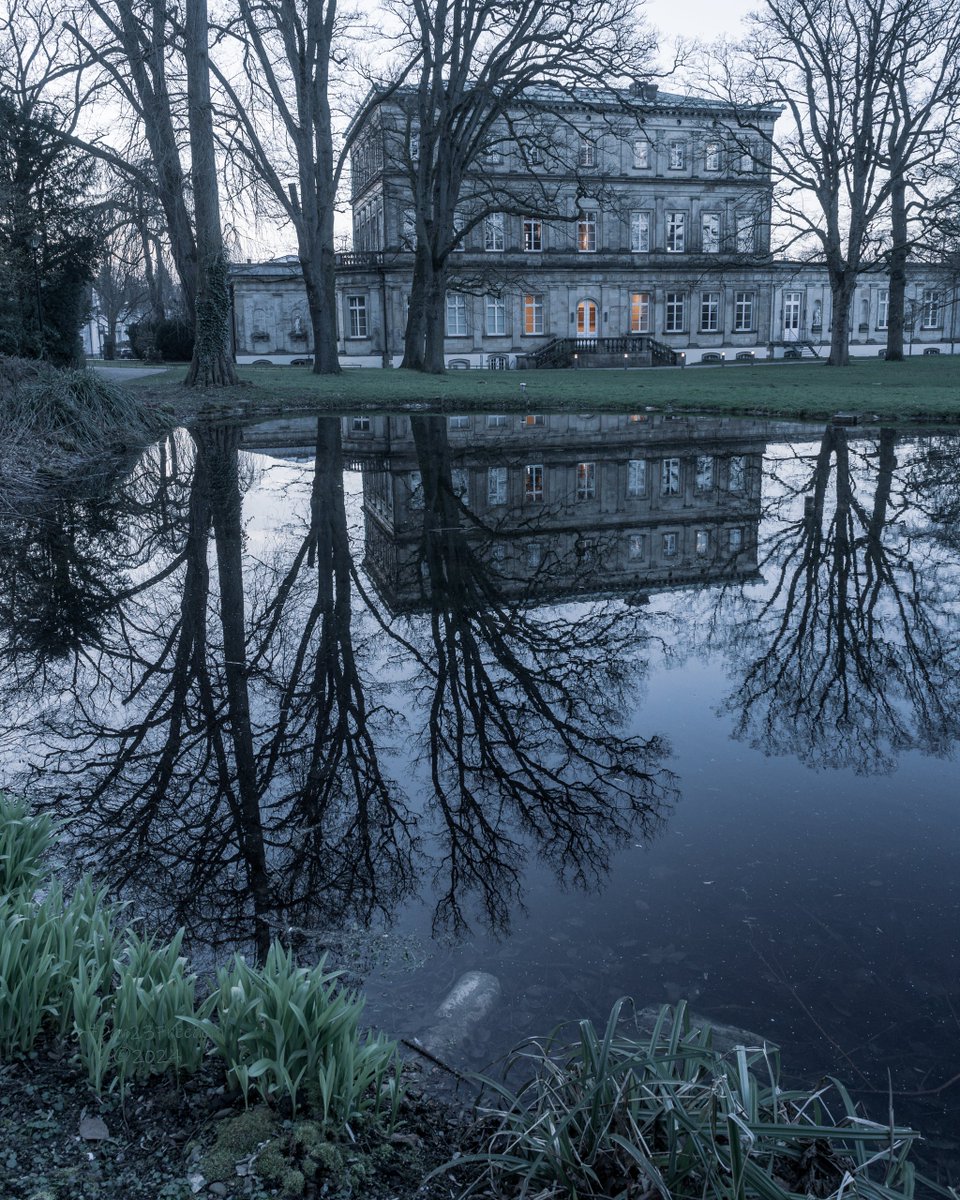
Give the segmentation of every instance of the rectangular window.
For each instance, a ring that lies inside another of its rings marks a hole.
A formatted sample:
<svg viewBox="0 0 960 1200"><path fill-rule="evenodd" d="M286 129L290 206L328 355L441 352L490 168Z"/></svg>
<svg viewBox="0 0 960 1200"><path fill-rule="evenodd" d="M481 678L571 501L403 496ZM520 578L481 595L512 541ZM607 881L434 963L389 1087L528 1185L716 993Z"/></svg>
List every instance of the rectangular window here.
<svg viewBox="0 0 960 1200"><path fill-rule="evenodd" d="M922 293L921 320L921 328L926 330L940 328L942 321L943 292L932 289L924 289Z"/></svg>
<svg viewBox="0 0 960 1200"><path fill-rule="evenodd" d="M728 470L728 490L732 493L742 493L745 489L745 463L746 461L744 456L733 456L729 459Z"/></svg>
<svg viewBox="0 0 960 1200"><path fill-rule="evenodd" d="M755 292L737 291L734 296L734 332L741 332L752 331L754 324Z"/></svg>
<svg viewBox="0 0 960 1200"><path fill-rule="evenodd" d="M645 555L645 535L642 533L632 533L628 535L628 556L629 560L634 561L642 559Z"/></svg>
<svg viewBox="0 0 960 1200"><path fill-rule="evenodd" d="M674 457L663 459L661 463L661 480L660 491L662 496L675 496L680 494L680 458Z"/></svg>
<svg viewBox="0 0 960 1200"><path fill-rule="evenodd" d="M886 288L878 292L878 302L877 325L877 330L886 330L888 326L889 298L889 292Z"/></svg>
<svg viewBox="0 0 960 1200"><path fill-rule="evenodd" d="M736 221L736 248L738 253L753 253L755 248L755 218L752 213L738 214Z"/></svg>
<svg viewBox="0 0 960 1200"><path fill-rule="evenodd" d="M528 502L543 501L543 464L530 464L525 467L524 474L524 499Z"/></svg>
<svg viewBox="0 0 960 1200"><path fill-rule="evenodd" d="M538 294L525 294L523 301L523 331L525 335L542 335L544 331L544 319L543 296Z"/></svg>
<svg viewBox="0 0 960 1200"><path fill-rule="evenodd" d="M675 557L677 553L677 532L671 532L662 534L662 554L664 558L668 558Z"/></svg>
<svg viewBox="0 0 960 1200"><path fill-rule="evenodd" d="M756 154L756 147L754 143L749 141L742 144L740 151L740 172L744 174L752 174L755 168Z"/></svg>
<svg viewBox="0 0 960 1200"><path fill-rule="evenodd" d="M696 456L695 490L699 493L703 493L712 489L714 477L714 460L712 456Z"/></svg>
<svg viewBox="0 0 960 1200"><path fill-rule="evenodd" d="M644 496L646 492L646 460L628 460L627 487L627 498L638 498Z"/></svg>
<svg viewBox="0 0 960 1200"><path fill-rule="evenodd" d="M720 214L716 212L706 212L701 215L701 249L703 253L718 253L720 249Z"/></svg>
<svg viewBox="0 0 960 1200"><path fill-rule="evenodd" d="M596 464L592 462L579 462L577 466L577 478L576 497L578 501L596 498Z"/></svg>
<svg viewBox="0 0 960 1200"><path fill-rule="evenodd" d="M695 551L697 555L705 555L709 552L710 542L709 530L697 530L695 534Z"/></svg>
<svg viewBox="0 0 960 1200"><path fill-rule="evenodd" d="M581 167L592 167L596 165L596 147L594 142L585 136L580 137L578 156L578 165Z"/></svg>
<svg viewBox="0 0 960 1200"><path fill-rule="evenodd" d="M635 334L650 332L650 293L632 293L630 301L630 332Z"/></svg>
<svg viewBox="0 0 960 1200"><path fill-rule="evenodd" d="M466 415L453 415L448 417L448 430L458 430L469 429L470 425L470 418Z"/></svg>
<svg viewBox="0 0 960 1200"><path fill-rule="evenodd" d="M649 168L650 162L650 144L646 138L639 138L634 140L633 145L633 167L636 169L645 169Z"/></svg>
<svg viewBox="0 0 960 1200"><path fill-rule="evenodd" d="M361 416L352 418L352 432L369 432L371 429L371 421L369 416Z"/></svg>
<svg viewBox="0 0 960 1200"><path fill-rule="evenodd" d="M719 171L720 167L720 158L721 152L720 143L716 141L709 141L705 143L704 152L704 171L713 172Z"/></svg>
<svg viewBox="0 0 960 1200"><path fill-rule="evenodd" d="M522 426L526 428L541 427L545 425L545 417L541 414L527 414L522 419Z"/></svg>
<svg viewBox="0 0 960 1200"><path fill-rule="evenodd" d="M721 296L719 292L706 292L701 295L700 324L700 331L705 332L718 332L720 328L720 304Z"/></svg>
<svg viewBox="0 0 960 1200"><path fill-rule="evenodd" d="M633 211L630 218L631 224L630 228L631 234L630 248L632 253L647 253L650 249L650 213L646 211Z"/></svg>
<svg viewBox="0 0 960 1200"><path fill-rule="evenodd" d="M492 213L485 218L483 224L484 248L485 252L498 252L504 250L504 215L500 213Z"/></svg>
<svg viewBox="0 0 960 1200"><path fill-rule="evenodd" d="M506 414L500 413L498 414L487 414L486 419L486 426L489 428L504 427L508 425L508 418Z"/></svg>
<svg viewBox="0 0 960 1200"><path fill-rule="evenodd" d="M597 214L593 212L586 212L581 215L577 225L577 248L580 253L591 253L596 251L597 243Z"/></svg>
<svg viewBox="0 0 960 1200"><path fill-rule="evenodd" d="M665 332L683 332L685 328L685 293L667 292L665 299Z"/></svg>
<svg viewBox="0 0 960 1200"><path fill-rule="evenodd" d="M666 248L669 253L682 253L685 248L685 213L678 211L667 212L667 233Z"/></svg>
<svg viewBox="0 0 960 1200"><path fill-rule="evenodd" d="M743 532L742 528L730 528L728 532L728 548L731 553L736 553L740 551L742 547L743 537Z"/></svg>
<svg viewBox="0 0 960 1200"><path fill-rule="evenodd" d="M490 506L498 506L506 504L507 498L507 468L502 466L488 468L487 477L487 501Z"/></svg>
<svg viewBox="0 0 960 1200"><path fill-rule="evenodd" d="M521 144L521 150L527 165L532 166L542 165L543 157L540 146L535 142L531 141L527 141Z"/></svg>
<svg viewBox="0 0 960 1200"><path fill-rule="evenodd" d="M542 223L540 218L532 217L523 217L523 247L525 252L542 252Z"/></svg>
<svg viewBox="0 0 960 1200"><path fill-rule="evenodd" d="M448 293L446 297L446 336L457 337L467 336L467 322L466 295L459 293Z"/></svg>
<svg viewBox="0 0 960 1200"><path fill-rule="evenodd" d="M401 218L400 240L401 248L411 250L415 248L416 242L416 214L414 208L402 209Z"/></svg>
<svg viewBox="0 0 960 1200"><path fill-rule="evenodd" d="M368 334L366 296L349 296L348 301L350 338L366 338Z"/></svg>
<svg viewBox="0 0 960 1200"><path fill-rule="evenodd" d="M670 142L669 147L669 168L675 170L681 170L685 168L686 146L684 141L675 140Z"/></svg>
<svg viewBox="0 0 960 1200"><path fill-rule="evenodd" d="M505 300L501 297L488 295L485 299L485 331L488 336L503 336L506 331L506 309Z"/></svg>
<svg viewBox="0 0 960 1200"><path fill-rule="evenodd" d="M502 147L496 135L492 135L491 141L489 141L483 151L482 160L485 165L494 166L503 164L503 154Z"/></svg>

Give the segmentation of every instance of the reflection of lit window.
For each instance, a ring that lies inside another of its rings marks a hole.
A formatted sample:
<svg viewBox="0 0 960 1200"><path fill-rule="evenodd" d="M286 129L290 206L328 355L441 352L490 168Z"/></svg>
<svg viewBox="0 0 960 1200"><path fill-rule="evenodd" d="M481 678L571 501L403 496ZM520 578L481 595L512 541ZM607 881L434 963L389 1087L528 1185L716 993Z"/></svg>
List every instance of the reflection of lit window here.
<svg viewBox="0 0 960 1200"><path fill-rule="evenodd" d="M710 539L708 530L697 530L695 537L695 550L698 555L705 555L709 552Z"/></svg>
<svg viewBox="0 0 960 1200"><path fill-rule="evenodd" d="M628 465L627 496L631 498L643 497L646 491L646 460L629 460Z"/></svg>
<svg viewBox="0 0 960 1200"><path fill-rule="evenodd" d="M453 415L448 418L448 429L453 430L468 429L470 425L470 418L466 415Z"/></svg>
<svg viewBox="0 0 960 1200"><path fill-rule="evenodd" d="M582 215L578 222L577 229L577 243L578 251L582 253L595 252L597 247L597 216L595 212L587 212Z"/></svg>
<svg viewBox="0 0 960 1200"><path fill-rule="evenodd" d="M410 492L409 499L409 505L410 509L422 509L424 504L424 499L421 473L417 471L410 472L409 483Z"/></svg>
<svg viewBox="0 0 960 1200"><path fill-rule="evenodd" d="M595 479L596 471L595 462L579 462L577 466L577 483L576 494L577 500L595 499L596 492Z"/></svg>
<svg viewBox="0 0 960 1200"><path fill-rule="evenodd" d="M633 533L628 535L628 556L630 560L638 560L643 558L645 553L645 535L642 533Z"/></svg>
<svg viewBox="0 0 960 1200"><path fill-rule="evenodd" d="M740 492L744 491L745 483L745 456L732 456L729 461L728 474L728 490L731 492Z"/></svg>
<svg viewBox="0 0 960 1200"><path fill-rule="evenodd" d="M712 456L698 456L696 460L696 468L695 483L696 491L703 492L710 490L713 485L714 461Z"/></svg>
<svg viewBox="0 0 960 1200"><path fill-rule="evenodd" d="M728 536L728 547L731 552L738 552L742 548L743 532L742 528L730 528Z"/></svg>
<svg viewBox="0 0 960 1200"><path fill-rule="evenodd" d="M680 458L667 458L661 462L661 485L660 490L662 495L669 496L680 495Z"/></svg>
<svg viewBox="0 0 960 1200"><path fill-rule="evenodd" d="M507 468L502 466L488 468L488 504L492 506L502 505L506 503L507 495Z"/></svg>
<svg viewBox="0 0 960 1200"><path fill-rule="evenodd" d="M525 468L524 498L527 502L543 501L543 464L529 464Z"/></svg>
<svg viewBox="0 0 960 1200"><path fill-rule="evenodd" d="M662 553L664 557L674 557L677 553L677 534L673 532L662 534Z"/></svg>
<svg viewBox="0 0 960 1200"><path fill-rule="evenodd" d="M542 427L545 423L545 417L541 414L530 414L524 416L522 420L523 426L528 428L533 427Z"/></svg>

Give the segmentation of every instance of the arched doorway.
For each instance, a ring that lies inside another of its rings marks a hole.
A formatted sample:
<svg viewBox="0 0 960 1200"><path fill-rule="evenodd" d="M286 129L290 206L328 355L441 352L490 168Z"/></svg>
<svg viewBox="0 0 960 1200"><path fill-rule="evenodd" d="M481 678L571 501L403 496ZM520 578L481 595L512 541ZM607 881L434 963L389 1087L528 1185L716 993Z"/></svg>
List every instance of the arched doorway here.
<svg viewBox="0 0 960 1200"><path fill-rule="evenodd" d="M577 306L577 338L596 338L598 334L598 308L595 302L589 299L582 299Z"/></svg>

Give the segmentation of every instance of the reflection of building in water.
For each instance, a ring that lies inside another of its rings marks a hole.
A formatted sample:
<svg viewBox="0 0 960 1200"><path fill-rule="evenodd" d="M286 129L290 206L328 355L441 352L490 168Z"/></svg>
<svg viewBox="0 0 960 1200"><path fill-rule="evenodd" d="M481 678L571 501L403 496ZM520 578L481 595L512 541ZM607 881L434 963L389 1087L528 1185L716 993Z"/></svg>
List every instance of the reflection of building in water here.
<svg viewBox="0 0 960 1200"><path fill-rule="evenodd" d="M432 523L432 536L459 537L503 596L641 593L653 589L744 580L756 575L762 456L772 426L725 419L677 418L657 413L630 416L477 414L416 419L441 422L450 450L449 496L442 529ZM362 466L365 521L365 567L393 609L418 607L429 595L424 542L424 513L435 501L425 494L423 470L407 416L356 417L345 422L345 449Z"/></svg>

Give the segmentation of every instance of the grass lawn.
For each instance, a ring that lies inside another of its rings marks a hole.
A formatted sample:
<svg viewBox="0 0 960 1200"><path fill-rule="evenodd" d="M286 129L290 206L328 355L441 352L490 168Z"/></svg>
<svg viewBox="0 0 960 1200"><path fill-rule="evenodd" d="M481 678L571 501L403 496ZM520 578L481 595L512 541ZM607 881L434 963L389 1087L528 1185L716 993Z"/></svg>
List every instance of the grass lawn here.
<svg viewBox="0 0 960 1200"><path fill-rule="evenodd" d="M412 405L481 411L489 407L526 411L553 409L632 411L645 406L819 418L841 411L899 419L960 419L960 356L928 357L890 364L878 359L858 359L845 369L812 362L786 362L630 370L450 371L440 377L376 368L350 369L335 377L315 376L301 367L240 368L244 388L175 395L185 370L178 366L165 373L130 382L129 387L146 390L160 400L177 403L188 395L191 409L203 395L202 409L255 411L305 407L347 411L369 406L387 407Z"/></svg>

